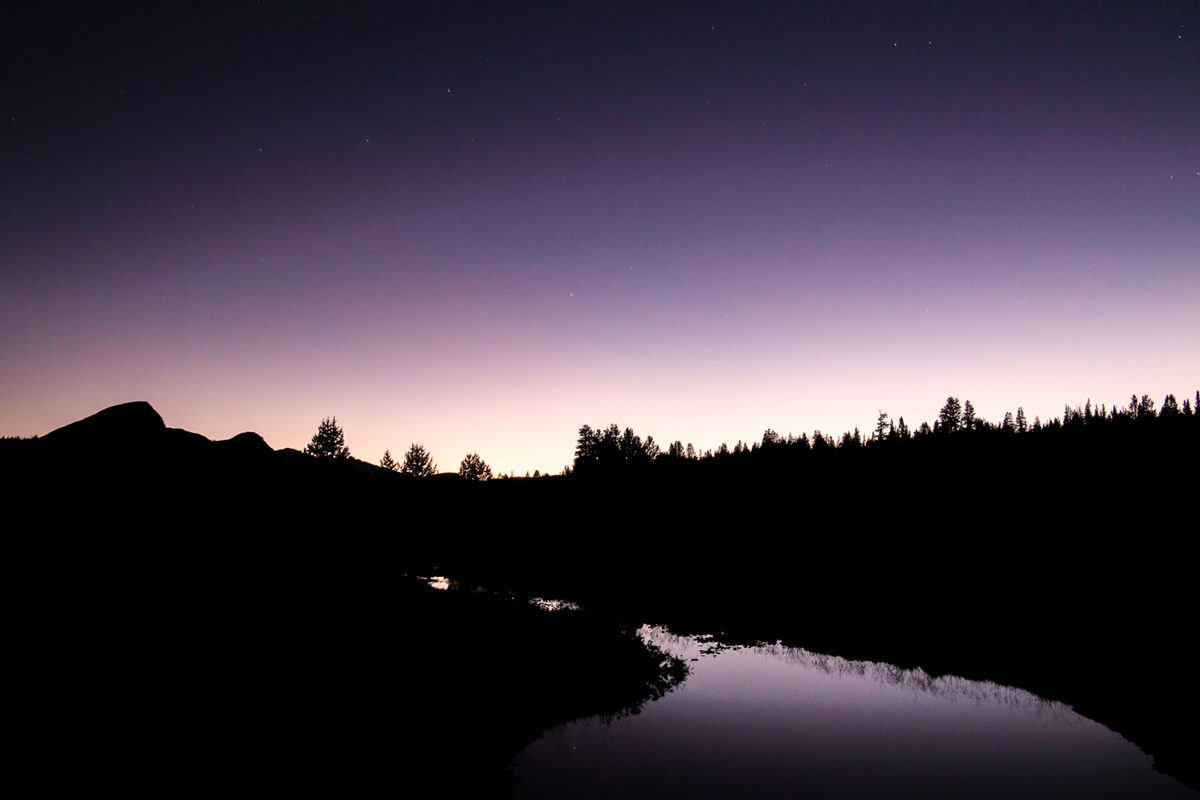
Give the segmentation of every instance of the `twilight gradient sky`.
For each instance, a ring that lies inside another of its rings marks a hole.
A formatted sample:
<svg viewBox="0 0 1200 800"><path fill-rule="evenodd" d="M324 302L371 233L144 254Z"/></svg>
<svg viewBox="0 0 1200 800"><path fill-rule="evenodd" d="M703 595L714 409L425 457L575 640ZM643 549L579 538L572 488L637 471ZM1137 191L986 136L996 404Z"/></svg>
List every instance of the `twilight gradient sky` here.
<svg viewBox="0 0 1200 800"><path fill-rule="evenodd" d="M1200 375L1200 3L885 3L598 3L493 5L247 2L223 4L34 4L0 14L0 435L40 434L118 402L148 399L170 424L220 439L254 429L274 447L303 447L323 416L336 415L354 455L372 461L421 441L447 471L471 450L502 471L558 470L571 459L577 427L615 422L661 441L688 440L703 449L763 434L871 428L880 409L914 424L933 417L948 394L970 399L992 421L1021 404L1030 417L1061 414L1063 403L1127 403L1131 393L1192 395Z"/></svg>

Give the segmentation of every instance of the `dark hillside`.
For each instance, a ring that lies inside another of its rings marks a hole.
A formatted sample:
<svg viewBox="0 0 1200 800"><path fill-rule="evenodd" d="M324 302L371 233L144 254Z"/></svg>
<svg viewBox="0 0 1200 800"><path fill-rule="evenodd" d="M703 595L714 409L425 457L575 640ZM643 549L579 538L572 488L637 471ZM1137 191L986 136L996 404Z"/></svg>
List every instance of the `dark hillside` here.
<svg viewBox="0 0 1200 800"><path fill-rule="evenodd" d="M15 539L18 674L22 695L23 755L63 788L79 785L80 773L54 767L66 753L95 782L151 788L250 782L262 788L440 788L473 796L507 795L512 780L505 763L548 726L597 713L619 713L665 691L682 677L682 664L646 647L613 622L579 612L545 612L505 595L436 591L401 575L405 540L431 527L442 505L423 493L445 483L419 481L352 460L321 460L293 451L276 453L254 433L219 442L167 427L148 404L117 406L35 440L3 440L4 478L27 513Z"/></svg>

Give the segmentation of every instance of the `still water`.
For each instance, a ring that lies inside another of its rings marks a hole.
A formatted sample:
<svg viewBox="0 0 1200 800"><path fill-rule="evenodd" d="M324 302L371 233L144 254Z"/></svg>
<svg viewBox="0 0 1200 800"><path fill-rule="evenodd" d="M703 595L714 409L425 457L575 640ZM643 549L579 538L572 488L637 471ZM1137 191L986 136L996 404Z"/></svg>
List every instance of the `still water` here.
<svg viewBox="0 0 1200 800"><path fill-rule="evenodd" d="M1200 794L1153 770L1151 758L1112 731L1059 704L1018 689L949 677L932 679L923 672L867 662L855 662L779 646L729 649L698 639L675 637L660 627L640 630L643 639L689 661L691 673L683 685L632 715L613 720L589 718L551 729L516 758L516 798L658 798L664 797L949 798L1198 798Z"/></svg>

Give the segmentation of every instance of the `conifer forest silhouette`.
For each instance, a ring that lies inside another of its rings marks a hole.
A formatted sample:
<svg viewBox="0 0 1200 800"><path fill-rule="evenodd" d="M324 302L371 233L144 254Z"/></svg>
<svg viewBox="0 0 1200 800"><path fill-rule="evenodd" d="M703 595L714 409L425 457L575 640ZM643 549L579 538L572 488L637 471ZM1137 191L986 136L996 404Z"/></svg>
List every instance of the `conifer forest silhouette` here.
<svg viewBox="0 0 1200 800"><path fill-rule="evenodd" d="M686 679L687 665L633 635L642 624L667 625L674 634L710 634L729 644L778 642L810 651L1014 686L1064 704L1118 732L1154 757L1156 768L1197 789L1197 697L1191 682L1196 622L1196 465L1200 442L1200 396L1132 397L1127 405L1067 407L1059 418L1029 420L1021 408L997 422L981 419L969 401L948 397L932 425L881 414L866 432L777 434L701 452L680 440L664 445L615 425L578 429L573 462L556 475L497 476L477 452L466 455L455 473L439 473L431 452L414 442L399 462L388 450L379 466L352 457L335 418L322 420L308 448L275 450L253 432L221 441L169 427L147 402L118 405L39 437L0 439L15 575L19 756L45 768L48 789L74 779L55 765L68 756L76 771L137 790L239 784L272 790L386 787L504 796L513 789L510 760L547 728L582 716L630 714ZM558 598L575 611L547 613L526 598ZM429 575L461 591L436 591Z"/></svg>

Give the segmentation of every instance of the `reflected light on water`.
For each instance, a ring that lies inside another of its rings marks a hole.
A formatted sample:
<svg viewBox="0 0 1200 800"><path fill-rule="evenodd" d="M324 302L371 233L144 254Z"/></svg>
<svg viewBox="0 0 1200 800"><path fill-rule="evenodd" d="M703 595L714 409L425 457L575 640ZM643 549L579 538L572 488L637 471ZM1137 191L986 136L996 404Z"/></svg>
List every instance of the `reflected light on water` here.
<svg viewBox="0 0 1200 800"><path fill-rule="evenodd" d="M742 648L721 645L710 638L678 637L663 628L645 627L638 633L646 642L691 662L691 674L682 686L630 716L614 720L584 719L549 730L516 758L517 798L688 797L1022 797L1155 798L1198 797L1177 781L1153 770L1151 758L1110 730L1077 714L1068 706L1017 688L947 676L934 679L922 670L840 658L777 645Z"/></svg>
<svg viewBox="0 0 1200 800"><path fill-rule="evenodd" d="M568 601L556 600L549 600L539 597L529 598L529 603L543 610L554 612L555 611L567 610L578 611L582 609L579 605Z"/></svg>
<svg viewBox="0 0 1200 800"><path fill-rule="evenodd" d="M416 576L418 580L422 581L428 584L431 588L439 590L449 590L451 587L451 581L447 578L443 576Z"/></svg>

